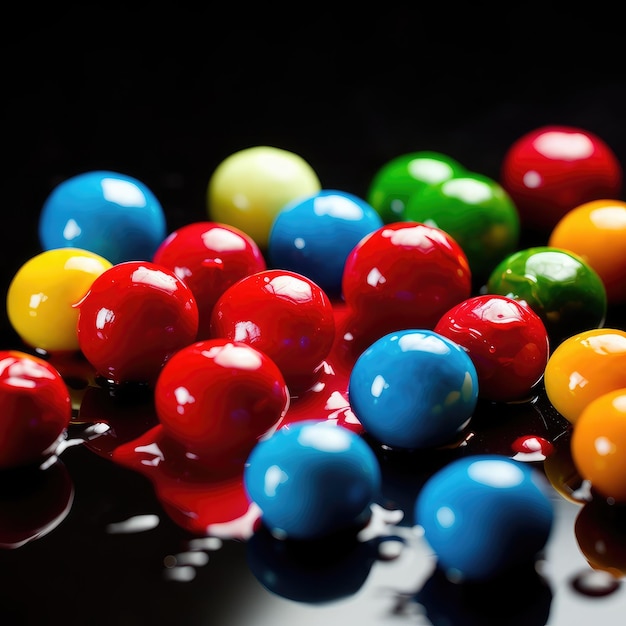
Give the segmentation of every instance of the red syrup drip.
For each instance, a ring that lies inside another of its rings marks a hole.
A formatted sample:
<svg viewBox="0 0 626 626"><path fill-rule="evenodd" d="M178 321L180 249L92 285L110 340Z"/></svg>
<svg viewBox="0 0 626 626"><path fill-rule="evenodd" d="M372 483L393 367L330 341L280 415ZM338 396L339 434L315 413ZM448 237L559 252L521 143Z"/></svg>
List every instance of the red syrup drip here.
<svg viewBox="0 0 626 626"><path fill-rule="evenodd" d="M112 414L107 421L109 429L99 437L84 441L88 448L122 466L142 474L151 481L158 499L167 514L176 524L193 533L224 538L245 539L251 536L260 518L260 510L247 498L243 483L244 459L224 459L224 467L218 472L199 463L178 444L165 435L155 413L150 417L144 407L134 425L127 420L130 415L120 415L120 425ZM278 427L308 419L328 419L359 434L364 430L350 408L348 397L348 383L356 352L352 348L352 336L345 331L348 320L348 309L343 303L333 303L333 309L337 330L334 343L330 353L316 374L315 381L307 392L291 397L289 409ZM93 407L87 420L94 421L99 412ZM142 433L135 432L143 425Z"/></svg>
<svg viewBox="0 0 626 626"><path fill-rule="evenodd" d="M543 461L554 452L554 445L549 441L537 435L526 435L517 438L511 445L512 450L516 453L514 458L523 461Z"/></svg>

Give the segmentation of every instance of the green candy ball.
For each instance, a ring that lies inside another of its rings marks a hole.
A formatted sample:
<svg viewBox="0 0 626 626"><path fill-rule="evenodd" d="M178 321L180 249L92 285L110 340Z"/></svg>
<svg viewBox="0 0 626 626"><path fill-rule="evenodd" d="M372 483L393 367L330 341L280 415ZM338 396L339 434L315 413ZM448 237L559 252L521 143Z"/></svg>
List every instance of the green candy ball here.
<svg viewBox="0 0 626 626"><path fill-rule="evenodd" d="M576 334L603 326L607 312L607 299L605 287L600 277L583 258L567 250L548 246L538 246L517 251L506 258L494 269L487 282L486 289L489 293L504 295L525 301L541 318L548 333L551 350L568 338Z"/></svg>
<svg viewBox="0 0 626 626"><path fill-rule="evenodd" d="M520 220L516 206L508 194L500 184L487 176L471 172L465 172L437 184L425 187L408 200L403 217L406 221L417 221L437 227L446 232L457 241L467 256L474 282L484 281L499 262L517 249L520 235Z"/></svg>
<svg viewBox="0 0 626 626"><path fill-rule="evenodd" d="M464 167L451 157L435 151L418 151L397 156L386 163L377 171L372 180L366 196L367 201L381 216L385 223L389 223L403 220L403 215L406 204L410 197L428 186L436 184L460 174L465 171Z"/></svg>

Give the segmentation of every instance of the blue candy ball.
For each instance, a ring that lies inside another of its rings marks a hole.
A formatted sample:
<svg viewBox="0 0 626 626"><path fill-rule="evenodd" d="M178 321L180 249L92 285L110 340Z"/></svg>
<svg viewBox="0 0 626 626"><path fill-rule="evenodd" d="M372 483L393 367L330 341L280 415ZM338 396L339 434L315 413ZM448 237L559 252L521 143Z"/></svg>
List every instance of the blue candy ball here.
<svg viewBox="0 0 626 626"><path fill-rule="evenodd" d="M264 525L277 537L295 539L315 539L365 524L371 513L370 506L379 495L381 484L381 472L378 460L369 446L359 435L330 421L305 420L283 426L269 437L257 443L248 457L244 470L244 487L250 500L259 507Z"/></svg>
<svg viewBox="0 0 626 626"><path fill-rule="evenodd" d="M411 329L389 333L375 341L357 359L350 375L348 392L351 408L365 430L381 443L393 448L412 449L429 448L451 443L469 422L476 406L478 397L478 380L475 366L466 351L454 342L430 330Z"/></svg>
<svg viewBox="0 0 626 626"><path fill-rule="evenodd" d="M349 254L361 239L384 225L380 214L364 200L347 192L332 190L322 190L317 193L287 204L275 217L270 231L268 245L268 260L272 266L297 272L306 276L315 282L330 296L336 297L340 295L344 265Z"/></svg>
<svg viewBox="0 0 626 626"><path fill-rule="evenodd" d="M471 581L486 581L514 567L532 562L545 546L551 531L554 514L547 481L539 471L518 461L499 455L475 455L455 460L439 470L427 480L417 497L414 510L416 523L423 528L425 539L436 555L439 567L452 578Z"/></svg>
<svg viewBox="0 0 626 626"><path fill-rule="evenodd" d="M143 183L129 176L109 171L90 171L69 178L57 185L45 200L39 219L39 239L44 250L68 247L77 247L100 255L114 264L131 260L151 260L157 248L167 235L166 222L163 208L151 190Z"/></svg>

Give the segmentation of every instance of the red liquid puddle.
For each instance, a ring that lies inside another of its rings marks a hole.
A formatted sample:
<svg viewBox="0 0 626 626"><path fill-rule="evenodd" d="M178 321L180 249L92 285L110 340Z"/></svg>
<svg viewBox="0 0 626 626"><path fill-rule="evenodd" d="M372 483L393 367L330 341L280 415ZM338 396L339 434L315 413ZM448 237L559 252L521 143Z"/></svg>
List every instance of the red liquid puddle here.
<svg viewBox="0 0 626 626"><path fill-rule="evenodd" d="M136 413L131 421L114 408L109 419L100 420L97 406L85 407L81 414L83 420L108 422L109 430L97 438L85 440L85 445L97 453L148 478L152 483L157 497L173 521L190 532L219 537L245 539L251 536L260 517L257 507L248 500L243 483L244 459L225 459L219 470L205 467L165 435L152 406L129 408ZM292 396L290 406L280 426L308 419L330 420L357 433L362 433L362 426L352 412L348 400L348 384L354 357L350 336L343 332L348 314L344 305L338 304L335 308L337 333L335 343L327 360L323 363L315 382L309 390L298 396Z"/></svg>

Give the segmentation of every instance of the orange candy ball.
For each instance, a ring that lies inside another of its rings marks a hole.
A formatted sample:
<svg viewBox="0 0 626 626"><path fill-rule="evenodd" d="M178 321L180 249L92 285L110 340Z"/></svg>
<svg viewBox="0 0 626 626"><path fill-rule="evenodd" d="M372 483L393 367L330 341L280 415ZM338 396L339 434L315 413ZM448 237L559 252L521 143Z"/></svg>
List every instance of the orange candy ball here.
<svg viewBox="0 0 626 626"><path fill-rule="evenodd" d="M572 458L582 477L590 482L593 490L605 497L620 502L626 502L626 387L600 396L588 404L579 417L574 427L571 440Z"/></svg>
<svg viewBox="0 0 626 626"><path fill-rule="evenodd" d="M582 257L599 275L605 285L608 303L617 303L626 302L626 202L612 199L603 199L588 202L580 205L571 210L562 217L550 234L549 245L571 251Z"/></svg>
<svg viewBox="0 0 626 626"><path fill-rule="evenodd" d="M567 339L556 348L550 357L544 373L544 381L546 393L554 408L571 423L575 423L586 406L598 397L619 388L626 388L626 331L612 328L601 328L582 332Z"/></svg>

